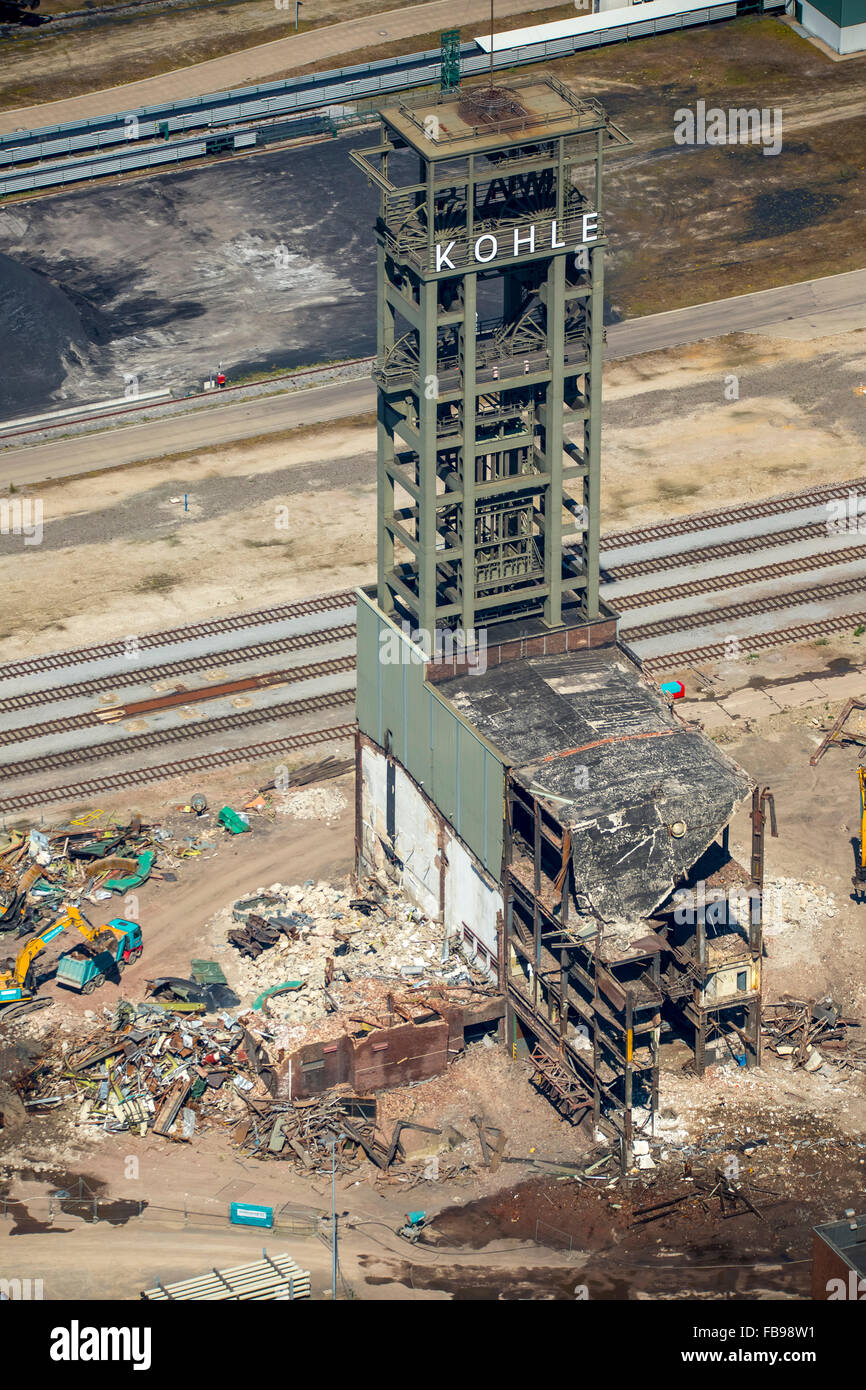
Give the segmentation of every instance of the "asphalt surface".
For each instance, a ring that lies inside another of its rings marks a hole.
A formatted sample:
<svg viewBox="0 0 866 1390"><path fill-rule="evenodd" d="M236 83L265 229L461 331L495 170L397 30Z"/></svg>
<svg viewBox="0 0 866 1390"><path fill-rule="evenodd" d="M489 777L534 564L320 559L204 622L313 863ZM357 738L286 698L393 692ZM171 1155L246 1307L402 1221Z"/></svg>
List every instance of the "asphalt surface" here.
<svg viewBox="0 0 866 1390"><path fill-rule="evenodd" d="M86 435L0 451L0 484L24 486L243 440L255 435L277 434L307 425L343 419L375 410L375 388L370 380L338 382L305 391L210 407L184 416L172 416ZM739 332L767 329L780 324L811 324L816 337L830 334L841 326L866 326L866 272L862 270L755 293L612 325L608 329L607 357L612 360Z"/></svg>

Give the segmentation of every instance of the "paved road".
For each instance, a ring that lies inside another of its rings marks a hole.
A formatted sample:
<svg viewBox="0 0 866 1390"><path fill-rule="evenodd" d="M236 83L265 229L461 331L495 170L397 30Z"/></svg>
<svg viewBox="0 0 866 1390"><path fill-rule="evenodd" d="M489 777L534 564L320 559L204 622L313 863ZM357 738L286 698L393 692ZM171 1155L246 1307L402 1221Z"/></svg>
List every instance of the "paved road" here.
<svg viewBox="0 0 866 1390"><path fill-rule="evenodd" d="M72 98L0 113L0 133L74 121L266 82L312 64L332 65L331 60L342 56L489 18L489 0L435 0L431 3L406 6L289 36L152 78ZM496 20L527 12L527 0L496 0ZM562 4L563 0L533 0L531 8L539 12ZM291 21L293 9L286 9L287 22Z"/></svg>
<svg viewBox="0 0 866 1390"><path fill-rule="evenodd" d="M335 383L304 391L228 404L102 432L0 451L0 486L18 486L120 466L167 455L297 428L302 425L341 419L375 410L375 391L370 379ZM727 333L764 329L793 320L814 322L816 336L834 331L834 323L846 329L856 323L866 327L866 269L659 314L612 326L608 331L608 358L617 359L721 336Z"/></svg>
<svg viewBox="0 0 866 1390"><path fill-rule="evenodd" d="M792 320L812 319L815 326L815 337L846 329L852 321L866 327L866 270L858 270L654 315L612 326L608 331L608 357L618 358L717 337L730 333L763 329Z"/></svg>

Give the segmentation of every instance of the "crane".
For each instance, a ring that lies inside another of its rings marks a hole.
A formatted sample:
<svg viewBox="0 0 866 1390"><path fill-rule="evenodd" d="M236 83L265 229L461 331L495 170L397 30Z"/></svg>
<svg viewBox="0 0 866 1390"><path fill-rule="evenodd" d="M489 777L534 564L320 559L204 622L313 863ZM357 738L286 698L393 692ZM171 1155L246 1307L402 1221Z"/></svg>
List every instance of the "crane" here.
<svg viewBox="0 0 866 1390"><path fill-rule="evenodd" d="M21 950L16 958L9 958L0 964L0 1006L30 1001L35 996L35 983L33 962L49 943L70 926L75 926L84 937L90 947L99 952L116 943L118 935L112 928L95 928L87 924L80 911L72 905L66 905L63 913L47 930L31 939Z"/></svg>

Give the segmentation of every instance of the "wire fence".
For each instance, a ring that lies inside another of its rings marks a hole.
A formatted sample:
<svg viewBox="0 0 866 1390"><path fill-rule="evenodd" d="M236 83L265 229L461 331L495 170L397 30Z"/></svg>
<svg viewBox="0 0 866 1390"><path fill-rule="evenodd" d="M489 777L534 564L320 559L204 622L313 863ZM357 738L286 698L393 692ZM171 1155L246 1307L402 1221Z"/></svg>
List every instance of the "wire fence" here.
<svg viewBox="0 0 866 1390"><path fill-rule="evenodd" d="M216 1198L185 1199L183 1207L159 1204L136 1198L125 1199L94 1194L80 1181L76 1189L60 1190L44 1196L20 1198L0 1195L0 1218L14 1222L19 1231L60 1224L70 1219L89 1224L104 1223L116 1226L131 1222L170 1222L188 1228L207 1227L220 1230L237 1224L230 1221L229 1201ZM286 1204L273 1212L273 1231L302 1238L315 1238L330 1220L315 1210Z"/></svg>
<svg viewBox="0 0 866 1390"><path fill-rule="evenodd" d="M562 1250L571 1253L573 1249L573 1239L570 1234L550 1224L537 1219L536 1223L535 1242L544 1246Z"/></svg>

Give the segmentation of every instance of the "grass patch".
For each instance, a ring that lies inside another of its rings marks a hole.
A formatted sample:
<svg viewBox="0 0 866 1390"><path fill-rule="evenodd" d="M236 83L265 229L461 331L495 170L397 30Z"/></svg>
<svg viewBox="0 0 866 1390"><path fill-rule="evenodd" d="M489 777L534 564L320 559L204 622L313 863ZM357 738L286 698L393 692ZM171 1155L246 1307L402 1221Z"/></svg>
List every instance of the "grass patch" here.
<svg viewBox="0 0 866 1390"><path fill-rule="evenodd" d="M164 572L147 575L134 586L134 591L140 593L164 593L173 589L180 581L178 577Z"/></svg>

